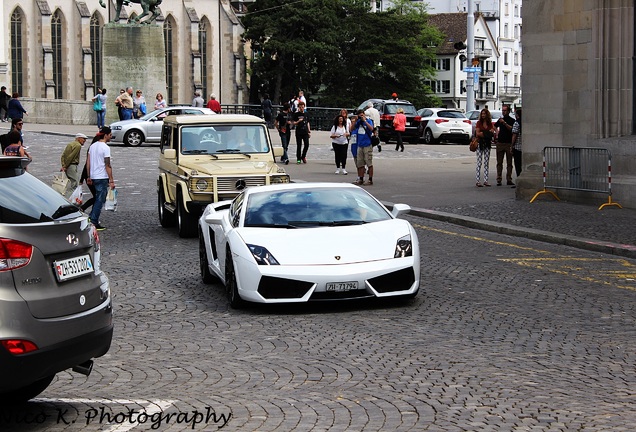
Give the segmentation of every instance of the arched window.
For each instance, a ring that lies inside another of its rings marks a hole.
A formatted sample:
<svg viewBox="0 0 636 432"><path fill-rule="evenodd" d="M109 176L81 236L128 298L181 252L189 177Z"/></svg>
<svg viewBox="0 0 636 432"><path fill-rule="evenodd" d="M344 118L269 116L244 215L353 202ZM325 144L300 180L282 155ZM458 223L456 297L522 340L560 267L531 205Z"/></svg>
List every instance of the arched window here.
<svg viewBox="0 0 636 432"><path fill-rule="evenodd" d="M58 8L51 17L51 43L53 55L53 79L54 83L55 99L63 99L63 89L62 58L63 38L61 13Z"/></svg>
<svg viewBox="0 0 636 432"><path fill-rule="evenodd" d="M208 61L208 25L207 20L201 20L199 24L198 35L199 48L201 56L201 74L202 94L204 99L208 99L207 98L209 94L208 89L208 67L207 69Z"/></svg>
<svg viewBox="0 0 636 432"><path fill-rule="evenodd" d="M100 15L96 12L91 16L90 23L90 45L92 53L92 80L95 87L95 91L103 86L102 67L102 29Z"/></svg>
<svg viewBox="0 0 636 432"><path fill-rule="evenodd" d="M11 16L10 25L11 75L11 86L10 93L17 92L22 96L24 92L24 74L23 70L24 66L23 61L24 47L24 15L20 9L16 8Z"/></svg>
<svg viewBox="0 0 636 432"><path fill-rule="evenodd" d="M173 61L173 25L172 18L170 15L164 22L163 29L164 33L164 37L166 60L166 74L167 96L167 103L171 105L174 101L173 86L174 88Z"/></svg>

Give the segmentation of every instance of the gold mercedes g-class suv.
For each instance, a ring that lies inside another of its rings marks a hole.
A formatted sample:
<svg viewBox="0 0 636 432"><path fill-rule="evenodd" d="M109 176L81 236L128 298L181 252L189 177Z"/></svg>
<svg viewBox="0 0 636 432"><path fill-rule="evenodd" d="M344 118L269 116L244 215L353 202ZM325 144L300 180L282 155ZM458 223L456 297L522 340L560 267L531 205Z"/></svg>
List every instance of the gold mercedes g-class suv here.
<svg viewBox="0 0 636 432"><path fill-rule="evenodd" d="M170 227L176 224L180 237L193 237L197 235L197 222L205 206L211 203L231 199L247 187L291 182L289 175L275 163L275 159L283 154L281 146L274 149L265 120L255 116L239 114L221 114L217 115L195 115L169 116L164 119L162 131L159 161L159 175L157 183L159 220L163 227Z"/></svg>

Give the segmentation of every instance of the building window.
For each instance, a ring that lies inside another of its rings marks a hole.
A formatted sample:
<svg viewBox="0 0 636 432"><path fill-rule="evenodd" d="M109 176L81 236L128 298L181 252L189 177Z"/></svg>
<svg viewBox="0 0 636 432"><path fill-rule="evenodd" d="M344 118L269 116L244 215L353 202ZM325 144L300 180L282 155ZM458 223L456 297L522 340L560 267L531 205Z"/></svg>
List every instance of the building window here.
<svg viewBox="0 0 636 432"><path fill-rule="evenodd" d="M520 26L516 25L514 27L514 38L517 39L519 38L519 27Z"/></svg>
<svg viewBox="0 0 636 432"><path fill-rule="evenodd" d="M518 53L515 52L513 57L514 59L514 65L517 66L519 65L519 62L518 57L519 59Z"/></svg>
<svg viewBox="0 0 636 432"><path fill-rule="evenodd" d="M63 40L62 35L62 20L59 8L51 17L51 40L52 54L54 91L55 99L63 99L63 90L62 57Z"/></svg>
<svg viewBox="0 0 636 432"><path fill-rule="evenodd" d="M10 27L11 70L11 88L10 93L16 92L22 95L24 94L23 87L24 83L23 62L23 42L24 38L23 19L23 14L19 8L16 8L11 16Z"/></svg>
<svg viewBox="0 0 636 432"><path fill-rule="evenodd" d="M172 104L174 99L173 90L173 86L174 82L173 77L173 31L172 24L170 19L165 19L163 27L164 35L164 39L166 59L166 74L167 96L167 103Z"/></svg>
<svg viewBox="0 0 636 432"><path fill-rule="evenodd" d="M485 63L485 68L486 66L485 72L493 73L495 72L496 62L494 61L487 61L483 63Z"/></svg>
<svg viewBox="0 0 636 432"><path fill-rule="evenodd" d="M506 2L504 8L505 12L504 12L507 17L509 14L509 4L507 3Z"/></svg>
<svg viewBox="0 0 636 432"><path fill-rule="evenodd" d="M508 24L504 24L504 38L508 38L509 37Z"/></svg>
<svg viewBox="0 0 636 432"><path fill-rule="evenodd" d="M207 79L208 49L208 32L206 23L202 20L199 24L198 40L199 44L199 48L201 56L201 74L202 94L204 99L206 99L208 94Z"/></svg>
<svg viewBox="0 0 636 432"><path fill-rule="evenodd" d="M518 81L518 74L514 74L514 86L517 87L519 86Z"/></svg>
<svg viewBox="0 0 636 432"><path fill-rule="evenodd" d="M92 53L92 80L95 87L95 91L103 86L102 77L102 49L101 36L102 34L100 18L98 14L94 13L91 17L90 22L90 45Z"/></svg>
<svg viewBox="0 0 636 432"><path fill-rule="evenodd" d="M518 5L515 5L514 8L514 15L515 17L519 17L519 9Z"/></svg>
<svg viewBox="0 0 636 432"><path fill-rule="evenodd" d="M466 93L466 80L460 80L460 84L459 91L460 89L460 94L462 94Z"/></svg>
<svg viewBox="0 0 636 432"><path fill-rule="evenodd" d="M508 56L508 52L504 52L504 65L508 65L509 63Z"/></svg>

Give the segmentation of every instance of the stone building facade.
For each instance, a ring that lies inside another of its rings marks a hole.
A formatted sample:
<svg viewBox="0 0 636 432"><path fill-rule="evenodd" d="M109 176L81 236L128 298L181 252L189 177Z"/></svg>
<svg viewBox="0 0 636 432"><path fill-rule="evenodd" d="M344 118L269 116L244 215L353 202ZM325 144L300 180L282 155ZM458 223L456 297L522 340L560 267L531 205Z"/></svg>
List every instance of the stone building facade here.
<svg viewBox="0 0 636 432"><path fill-rule="evenodd" d="M517 197L526 199L542 188L542 151L545 146L604 148L610 151L612 157L611 166L613 200L626 207L636 208L636 180L635 79L634 73L635 43L634 27L636 23L633 0L582 1L578 0L536 0L524 3L523 64L523 172L518 182ZM577 201L600 200L594 194L563 190L558 194Z"/></svg>
<svg viewBox="0 0 636 432"><path fill-rule="evenodd" d="M3 0L0 7L0 22L8 23L0 31L0 84L6 86L9 92L19 92L27 105L53 99L71 101L87 101L95 94L96 88L102 86L102 69L103 25L115 17L114 0L105 0L112 3L110 9L101 7L98 0L33 0L29 1ZM242 38L243 28L228 0L163 0L159 7L161 12L155 24L163 28L166 57L167 77L165 97L170 104L191 102L195 91L199 89L206 100L210 93L215 93L220 101L226 104L247 102L246 59ZM137 4L123 7L120 23L141 14L143 9ZM107 89L113 99L120 88Z"/></svg>

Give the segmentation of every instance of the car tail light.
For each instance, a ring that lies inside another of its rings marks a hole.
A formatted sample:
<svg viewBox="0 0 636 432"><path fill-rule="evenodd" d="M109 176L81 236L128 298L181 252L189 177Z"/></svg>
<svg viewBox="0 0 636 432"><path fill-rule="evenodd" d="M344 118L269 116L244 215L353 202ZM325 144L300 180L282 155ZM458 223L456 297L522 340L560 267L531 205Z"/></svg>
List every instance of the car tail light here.
<svg viewBox="0 0 636 432"><path fill-rule="evenodd" d="M9 239L0 238L0 271L8 271L23 267L29 263L33 253L33 246L25 243Z"/></svg>
<svg viewBox="0 0 636 432"><path fill-rule="evenodd" d="M463 120L463 122L468 124L472 125L471 121L467 119L465 120Z"/></svg>
<svg viewBox="0 0 636 432"><path fill-rule="evenodd" d="M419 122L420 122L422 117L420 116L415 116L414 119L414 121Z"/></svg>
<svg viewBox="0 0 636 432"><path fill-rule="evenodd" d="M394 118L394 116L389 114L382 114L380 118L381 120L385 120L392 121Z"/></svg>
<svg viewBox="0 0 636 432"><path fill-rule="evenodd" d="M17 339L15 340L4 340L0 341L1 345L6 349L13 355L19 355L28 353L37 350L38 348L33 342L26 340Z"/></svg>
<svg viewBox="0 0 636 432"><path fill-rule="evenodd" d="M439 118L435 120L435 123L438 124L450 121L446 119L444 119Z"/></svg>

